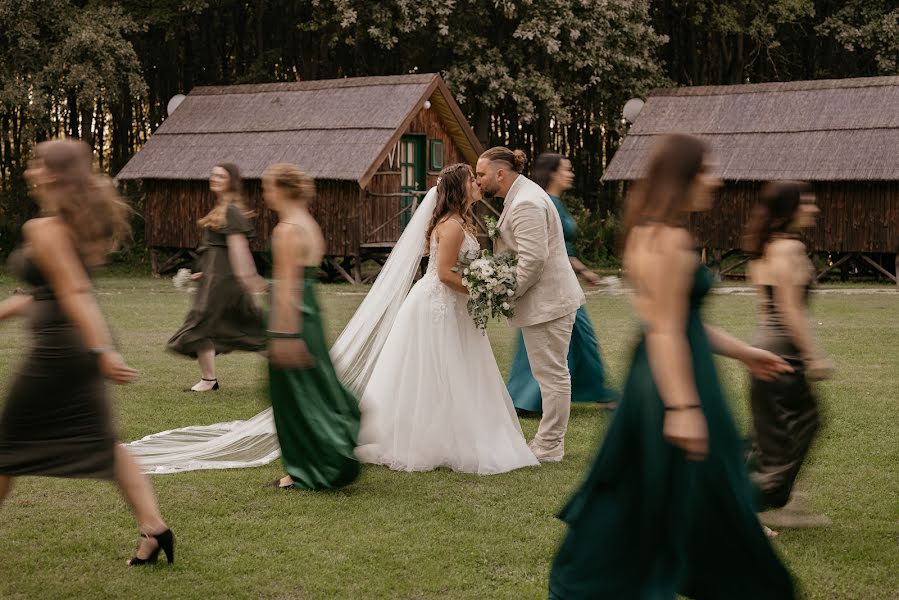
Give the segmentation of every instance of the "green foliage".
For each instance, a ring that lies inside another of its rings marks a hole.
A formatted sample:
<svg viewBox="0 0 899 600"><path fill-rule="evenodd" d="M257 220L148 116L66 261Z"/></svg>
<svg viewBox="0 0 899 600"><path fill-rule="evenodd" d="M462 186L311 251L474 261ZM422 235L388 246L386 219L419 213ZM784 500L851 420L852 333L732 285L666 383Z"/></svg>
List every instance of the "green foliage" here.
<svg viewBox="0 0 899 600"><path fill-rule="evenodd" d="M582 198L571 194L567 194L562 198L565 205L575 220L578 232L574 244L576 256L582 261L591 265L606 265L618 263L615 259L618 220L615 212L608 210L602 213L587 208Z"/></svg>
<svg viewBox="0 0 899 600"><path fill-rule="evenodd" d="M818 28L821 33L831 36L839 42L846 51L868 56L870 61L874 63L877 74L890 75L899 74L899 8L893 0L851 0L833 15L827 18Z"/></svg>
<svg viewBox="0 0 899 600"><path fill-rule="evenodd" d="M621 140L620 109L626 100L661 85L735 83L896 73L899 50L899 10L891 0L607 0L447 0L439 3L416 0L258 0L251 2L235 0L4 0L0 5L0 250L16 239L19 224L31 214L22 175L30 148L39 140L65 135L81 137L94 146L100 166L115 174L165 118L167 100L196 86L441 71L481 140L487 145L502 144L522 149L533 158L545 149L566 153L575 165L577 193L594 216L616 211L617 196L599 185L602 172Z"/></svg>

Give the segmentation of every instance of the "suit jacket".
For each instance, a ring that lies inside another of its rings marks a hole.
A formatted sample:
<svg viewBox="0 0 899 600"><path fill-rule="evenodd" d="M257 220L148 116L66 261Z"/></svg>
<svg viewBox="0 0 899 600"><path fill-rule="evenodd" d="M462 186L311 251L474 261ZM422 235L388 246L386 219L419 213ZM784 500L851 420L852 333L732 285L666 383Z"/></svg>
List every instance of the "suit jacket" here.
<svg viewBox="0 0 899 600"><path fill-rule="evenodd" d="M553 202L542 188L524 176L520 174L508 191L498 223L499 236L495 243L495 253L511 250L516 253L518 258L514 317L508 321L515 327L525 327L550 321L574 312L585 303L585 296L570 263L565 244L561 220Z"/></svg>

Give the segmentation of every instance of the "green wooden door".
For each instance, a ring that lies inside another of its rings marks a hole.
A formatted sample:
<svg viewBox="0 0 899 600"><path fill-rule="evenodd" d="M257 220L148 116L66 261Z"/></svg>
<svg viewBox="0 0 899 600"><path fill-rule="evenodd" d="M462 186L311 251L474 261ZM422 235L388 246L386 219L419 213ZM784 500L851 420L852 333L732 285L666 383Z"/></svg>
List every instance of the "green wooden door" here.
<svg viewBox="0 0 899 600"><path fill-rule="evenodd" d="M400 159L401 181L401 192L420 191L426 191L426 183L425 136L419 135L408 135L401 138ZM402 196L401 203L401 208L407 208L412 206L416 195ZM401 225L404 229L411 217L411 211L405 211L401 218Z"/></svg>

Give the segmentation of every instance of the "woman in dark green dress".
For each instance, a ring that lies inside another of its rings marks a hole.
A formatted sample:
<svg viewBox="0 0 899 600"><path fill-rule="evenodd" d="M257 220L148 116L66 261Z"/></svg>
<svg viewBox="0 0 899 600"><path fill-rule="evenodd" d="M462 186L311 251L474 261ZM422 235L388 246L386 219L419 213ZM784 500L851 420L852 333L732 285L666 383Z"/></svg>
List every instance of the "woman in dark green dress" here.
<svg viewBox="0 0 899 600"><path fill-rule="evenodd" d="M775 354L749 346L702 323L700 303L712 284L709 272L701 266L685 225L688 212L709 209L718 181L710 175L704 143L693 137L676 135L663 138L649 159L647 179L635 186L629 198L624 231L624 262L642 328L620 402L597 457L585 481L560 513L569 528L553 562L549 585L551 599L672 599L679 593L692 598L730 600L783 600L795 597L791 576L775 554L756 516L753 491L744 464L741 441L717 379L713 352L743 361L758 378L769 379L790 367Z"/></svg>
<svg viewBox="0 0 899 600"><path fill-rule="evenodd" d="M7 495L15 476L37 476L115 480L135 515L142 539L136 555L128 564L136 566L156 561L162 549L170 564L174 559L174 536L161 517L152 487L124 446L117 441L108 398L106 380L121 384L131 383L137 375L114 349L110 332L92 294L88 268L99 266L129 233L130 211L107 177L93 173L91 149L82 142L63 140L39 143L25 173L32 194L41 209L42 217L30 220L22 228L25 245L10 257L11 269L30 286L30 290L0 303L0 320L13 316L28 316L32 345L10 386L0 417L0 504Z"/></svg>
<svg viewBox="0 0 899 600"><path fill-rule="evenodd" d="M571 376L571 402L598 402L608 406L618 399L619 393L606 387L605 370L600 356L597 338L585 306L581 306L577 312L569 346L568 363ZM585 266L575 255L573 243L577 235L577 227L574 219L562 203L560 195L571 188L574 175L569 160L560 154L543 153L535 162L531 178L548 193L560 216L568 252L573 269L590 285L596 287L599 283L599 277ZM542 413L542 399L539 386L532 373L521 333L519 331L517 347L507 386L514 405L520 413Z"/></svg>
<svg viewBox="0 0 899 600"><path fill-rule="evenodd" d="M254 236L254 228L243 205L239 169L233 164L222 164L215 167L210 178L210 188L217 199L216 206L198 222L203 229L203 242L199 249L199 271L191 277L200 282L193 300L193 305L182 326L170 339L167 346L169 350L198 360L202 379L189 390L195 392L204 392L220 389L215 370L215 356L236 350L259 351L265 347L263 316L253 300L252 293L265 290L266 282L257 273L247 241Z"/></svg>
<svg viewBox="0 0 899 600"><path fill-rule="evenodd" d="M269 374L271 403L286 476L272 483L279 488L325 489L339 488L352 482L361 470L354 453L360 425L360 412L357 399L338 379L330 358L315 289L315 274L325 254L325 242L320 229L307 208L315 193L313 181L292 164L278 164L269 168L263 176L263 192L267 205L278 214L279 222L272 233L273 275L272 307L269 322Z"/></svg>
<svg viewBox="0 0 899 600"><path fill-rule="evenodd" d="M807 300L815 269L806 255L806 247L798 236L801 230L814 226L818 211L812 195L805 195L805 185L798 182L772 182L763 190L748 226L744 249L753 259L749 265L749 275L759 294L759 325L755 338L758 345L779 355L792 365L795 370L768 381L753 378L751 382L751 404L754 429L753 468L752 479L761 493L763 508L772 509L761 514L762 521L773 527L828 525L830 521L826 516L806 513L793 504L786 510L777 510L790 502L793 486L818 430L820 420L819 407L809 381L829 377L833 366L815 340L809 325Z"/></svg>

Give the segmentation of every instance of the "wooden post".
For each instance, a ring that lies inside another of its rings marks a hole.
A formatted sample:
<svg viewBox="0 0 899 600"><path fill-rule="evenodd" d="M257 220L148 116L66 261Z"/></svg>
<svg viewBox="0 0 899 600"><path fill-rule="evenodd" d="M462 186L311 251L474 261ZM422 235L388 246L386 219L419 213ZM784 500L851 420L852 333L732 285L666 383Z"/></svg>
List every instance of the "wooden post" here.
<svg viewBox="0 0 899 600"><path fill-rule="evenodd" d="M362 257L361 253L356 255L353 267L353 273L355 284L362 284Z"/></svg>
<svg viewBox="0 0 899 600"><path fill-rule="evenodd" d="M895 272L894 270L896 280L897 288L899 288L899 252L897 252L895 256Z"/></svg>
<svg viewBox="0 0 899 600"><path fill-rule="evenodd" d="M150 250L150 257L151 267L152 273L155 278L160 278L160 275L158 261L158 254L156 249L152 248Z"/></svg>
<svg viewBox="0 0 899 600"><path fill-rule="evenodd" d="M714 277L715 281L720 282L722 279L721 275L722 269L722 254L721 250L717 248L713 250L713 261L712 270Z"/></svg>

